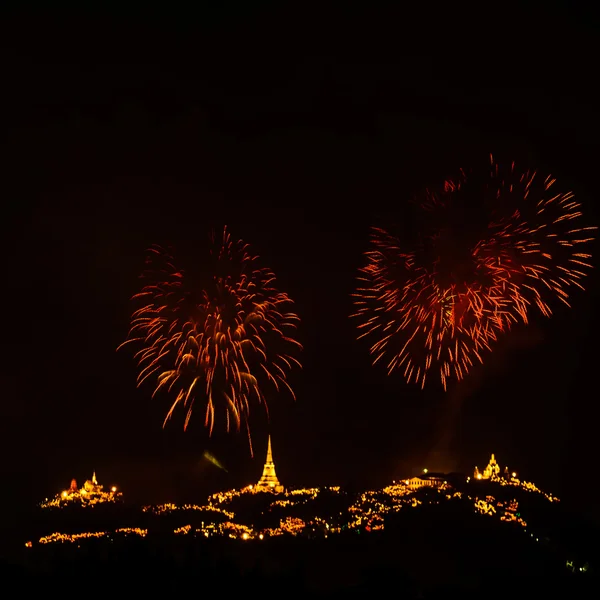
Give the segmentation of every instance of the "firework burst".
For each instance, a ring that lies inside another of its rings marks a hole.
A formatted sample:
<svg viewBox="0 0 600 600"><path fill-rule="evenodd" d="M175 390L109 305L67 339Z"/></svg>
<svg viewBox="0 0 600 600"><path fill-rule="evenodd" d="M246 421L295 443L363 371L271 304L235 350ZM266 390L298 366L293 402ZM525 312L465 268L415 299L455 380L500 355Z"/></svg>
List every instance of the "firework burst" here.
<svg viewBox="0 0 600 600"><path fill-rule="evenodd" d="M258 403L268 410L263 388L270 383L275 390L286 389L295 397L285 377L291 368L300 364L293 354L302 347L293 337L300 318L290 310L292 302L286 294L275 289L275 275L269 269L258 267L258 259L244 242L233 240L225 227L222 238L213 236L208 271L210 275L205 286L175 266L175 260L169 251L155 246L150 249L143 278L146 285L132 299L141 305L133 314L128 338L124 344L135 343L142 347L135 356L139 365L138 386L149 380L154 382L154 395L163 390L174 399L165 417L164 427L179 405L186 410L184 429L188 426L196 400L204 402L204 423L212 434L218 412L222 414L227 432L233 424L238 431L244 423L250 437L248 419L252 403Z"/></svg>
<svg viewBox="0 0 600 600"><path fill-rule="evenodd" d="M360 269L360 286L354 295L360 337L372 337L373 363L385 362L388 374L400 369L406 380L424 386L431 369L438 371L444 390L450 378L463 379L475 361L483 362L483 355L498 337L515 323L527 323L532 309L551 316L551 298L557 298L569 307L569 289L574 286L581 289L591 256L583 247L592 240L595 228L582 225L581 210L572 193L556 190L554 177L541 177L536 172L518 170L514 162L503 168L490 156L490 168L485 177L463 171L436 190L425 190L415 201L421 224L412 245L380 228L373 228L370 248L366 253L366 265Z"/></svg>

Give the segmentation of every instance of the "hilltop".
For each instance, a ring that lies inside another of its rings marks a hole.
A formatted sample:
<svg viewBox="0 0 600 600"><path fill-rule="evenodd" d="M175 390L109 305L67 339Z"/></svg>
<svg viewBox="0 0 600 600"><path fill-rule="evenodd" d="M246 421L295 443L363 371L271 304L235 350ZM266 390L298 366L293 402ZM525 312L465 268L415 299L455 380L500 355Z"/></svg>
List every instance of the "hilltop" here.
<svg viewBox="0 0 600 600"><path fill-rule="evenodd" d="M277 493L255 486L213 494L204 504L131 506L126 503L108 502L89 505L72 502L40 509L21 548L20 564L35 581L51 575L52 581L82 577L115 578L115 582L136 581L136 590L145 585L150 589L185 581L190 570L215 585L224 575L231 591L272 579L311 592L387 589L391 582L409 598L421 593L425 598L449 589L475 595L488 586L490 578L502 577L493 587L496 593L516 585L538 594L548 586L574 596L594 585L598 559L590 531L580 534L557 498L510 474L507 479L495 473L478 476L470 477L454 474L426 474L379 489L356 492L333 487L286 490ZM152 571L152 579L144 579Z"/></svg>

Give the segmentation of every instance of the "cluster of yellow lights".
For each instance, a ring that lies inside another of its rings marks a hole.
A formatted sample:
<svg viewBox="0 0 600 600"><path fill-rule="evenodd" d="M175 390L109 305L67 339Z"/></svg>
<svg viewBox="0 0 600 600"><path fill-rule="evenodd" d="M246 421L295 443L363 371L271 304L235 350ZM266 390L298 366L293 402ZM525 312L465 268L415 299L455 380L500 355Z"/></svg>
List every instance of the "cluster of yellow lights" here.
<svg viewBox="0 0 600 600"><path fill-rule="evenodd" d="M291 517L287 517L280 521L280 529L284 532L289 534L296 535L300 534L306 528L306 523L302 519L298 518Z"/></svg>
<svg viewBox="0 0 600 600"><path fill-rule="evenodd" d="M92 506L103 503L115 502L121 499L122 495L115 486L111 487L109 491L104 491L103 486L98 484L95 473L91 480L87 480L81 488L78 488L75 480L73 480L69 489L65 490L58 494L53 498L44 500L40 505L41 508L62 508L68 505L75 504L80 504L83 506Z"/></svg>
<svg viewBox="0 0 600 600"><path fill-rule="evenodd" d="M526 481L521 481L515 476L508 479L498 478L493 480L501 485L506 486L513 486L518 487L523 490L540 494L544 496L548 501L553 502L559 502L559 498L549 493L543 491L538 488L534 483Z"/></svg>
<svg viewBox="0 0 600 600"><path fill-rule="evenodd" d="M501 521L517 523L523 527L527 527L527 523L517 514L518 508L518 503L515 499L507 503L498 501L493 497L488 495L485 499L476 498L474 502L475 510L481 514L492 516L499 516Z"/></svg>
<svg viewBox="0 0 600 600"><path fill-rule="evenodd" d="M194 528L189 523L174 530L175 535L184 535L192 533L203 535L204 537L223 536L234 539L251 540L279 536L284 534L299 535L308 525L328 531L334 532L339 531L341 527L331 527L318 517L306 524L302 519L290 517L281 520L278 528L266 528L260 531L255 531L252 527L234 522L235 513L223 507L227 505L236 499L248 494L268 493L257 489L252 484L243 488L218 492L209 497L207 504L203 505L179 505L172 503L144 506L143 511L158 515L183 511L191 511L219 513L227 517L228 521L221 523L202 523L202 527ZM269 507L285 507L298 506L316 498L320 494L321 488L297 488L276 495ZM331 486L324 489L333 493L340 493L340 486Z"/></svg>
<svg viewBox="0 0 600 600"><path fill-rule="evenodd" d="M465 495L455 490L445 481L435 478L415 478L396 482L378 491L366 491L359 496L353 505L349 507L350 519L343 522L331 518L327 520L317 517L308 522L291 516L281 520L279 527L262 529L258 531L247 525L235 523L233 519L221 524L207 523L194 530L190 524L175 529L176 534L198 533L206 537L225 536L234 539L251 540L288 534L296 536L302 534L306 529L322 531L325 536L349 529L363 528L367 531L376 531L384 529L384 515L398 511L403 507L412 508L422 505L422 501L414 496L414 492L422 488L428 488L438 491L437 499L431 498L430 504L463 497L472 502L476 512L494 516L505 522L514 522L526 527L525 521L517 516L518 504L516 500L505 503L489 495L484 499L474 496ZM315 488L288 491L272 502L270 506L288 507L316 498L320 490ZM226 503L250 491L250 487L216 494L209 501ZM174 505L166 505L168 508L160 507L156 512L160 513L178 508ZM339 487L327 489L335 493L339 493Z"/></svg>
<svg viewBox="0 0 600 600"><path fill-rule="evenodd" d="M494 505L486 499L486 500L481 499L477 499L474 503L475 508L478 512L482 514L486 514L491 516L496 514L496 509Z"/></svg>
<svg viewBox="0 0 600 600"><path fill-rule="evenodd" d="M172 503L167 503L159 505L149 505L142 507L143 512L149 512L156 515L182 511L211 512L218 513L223 515L230 519L234 518L234 513L212 504L202 505L189 504L179 505Z"/></svg>
<svg viewBox="0 0 600 600"><path fill-rule="evenodd" d="M291 516L281 519L278 527L257 530L251 526L235 522L235 513L226 505L246 494L265 493L251 485L241 489L216 493L210 497L205 505L186 504L178 505L171 503L143 507L143 511L158 515L182 511L213 512L224 516L227 520L221 523L203 522L200 528L193 528L190 523L177 528L173 532L178 535L199 534L205 537L218 536L244 540L261 540L286 534L297 536L309 531L320 531L325 537L345 530L363 528L367 531L376 531L384 529L384 515L406 508L416 508L423 503L413 493L426 487L436 493L426 501L430 504L461 498L472 502L475 512L526 527L527 523L519 516L517 500L499 501L489 494L483 498L458 491L442 478L431 476L424 476L398 481L380 490L363 492L348 509L349 517L344 512L327 519L316 517L307 522L299 518ZM551 502L559 501L555 496L543 492L532 483L519 481L515 472L502 478L499 474L499 468L493 456L483 475L475 468L474 480L485 479L504 486L515 486L527 491L541 494ZM287 491L276 495L269 507L288 507L300 505L316 498L321 493L321 488L302 488ZM144 537L148 531L144 529L119 529L112 533L102 532L85 533L70 535L57 533L41 538L38 543L45 544L52 542L74 542L89 538L99 538L115 534L134 534ZM74 485L65 498L85 493L86 497L105 494L97 483L95 477L80 490L74 491ZM335 494L340 493L340 487L329 487L323 489ZM114 501L117 489L113 488L108 495Z"/></svg>
<svg viewBox="0 0 600 600"><path fill-rule="evenodd" d="M185 525L174 530L174 534L178 535L183 534L189 534L191 531L191 525Z"/></svg>
<svg viewBox="0 0 600 600"><path fill-rule="evenodd" d="M258 531L250 526L229 521L218 524L210 523L194 530L191 525L185 525L174 530L174 534L185 535L193 532L206 536L204 537L223 536L233 539L252 540L262 540L266 537L273 537L280 536L284 534L297 535L301 534L308 524L301 519L293 517L288 517L281 520L278 528L268 528Z"/></svg>
<svg viewBox="0 0 600 600"><path fill-rule="evenodd" d="M347 525L349 529L364 528L368 531L375 531L384 529L383 517L387 514L397 512L404 507L410 507L414 508L422 504L422 501L413 496L414 492L422 488L431 488L441 492L445 491L448 487L447 482L436 479L411 478L412 479L395 482L379 491L368 491L361 494L353 505L348 508L352 518Z"/></svg>
<svg viewBox="0 0 600 600"><path fill-rule="evenodd" d="M234 489L216 493L209 497L208 502L210 506L225 504L229 503L235 499L247 494L269 494L253 485L249 485L238 490ZM320 491L320 488L297 488L281 493L277 495L278 500L275 502L285 502L286 499L293 500L295 504L300 496L305 501L316 498ZM323 488L335 492L339 492L339 486ZM284 506L287 504L280 504Z"/></svg>
<svg viewBox="0 0 600 600"><path fill-rule="evenodd" d="M283 508L293 506L297 503L294 500L286 499L275 500L271 505L273 507L281 507Z"/></svg>
<svg viewBox="0 0 600 600"><path fill-rule="evenodd" d="M277 499L270 506L286 507L293 506L313 500L318 496L320 489L318 488L301 488L299 489L295 489L285 493L283 498ZM339 486L335 487L324 488L335 493L339 492Z"/></svg>
<svg viewBox="0 0 600 600"><path fill-rule="evenodd" d="M354 505L350 507L350 511L354 518L348 525L351 528L364 527L368 530L374 530L383 529L383 523L382 516L391 512L396 512L405 507L415 508L423 503L411 495L414 490L409 488L406 481L386 488L381 493L375 492L364 492ZM517 523L525 528L527 524L518 514L518 501L512 500L508 503L496 500L493 496L488 495L483 499L476 496L465 495L458 491L452 491L446 482L440 482L435 488L438 493L437 500L431 499L429 504L436 504L442 501L463 498L472 502L476 512L492 516L497 516L501 521ZM384 498L387 493L388 499Z"/></svg>
<svg viewBox="0 0 600 600"><path fill-rule="evenodd" d="M76 534L66 534L57 532L40 538L39 541L40 544L45 544L58 542L63 543L72 543L87 539L102 538L109 536L118 535L124 536L133 535L144 537L147 535L147 529L133 528L119 528L112 532L98 531L100 532L88 532ZM30 542L26 542L26 547L31 548L33 544Z"/></svg>
<svg viewBox="0 0 600 600"><path fill-rule="evenodd" d="M504 476L500 475L500 468L493 453L489 462L482 474L475 466L474 475L474 479L479 481L484 480L488 480L503 486L511 486L516 487L528 492L538 493L546 498L549 502L558 502L559 500L556 496L545 492L538 488L534 483L519 479L516 472L509 472L507 467Z"/></svg>

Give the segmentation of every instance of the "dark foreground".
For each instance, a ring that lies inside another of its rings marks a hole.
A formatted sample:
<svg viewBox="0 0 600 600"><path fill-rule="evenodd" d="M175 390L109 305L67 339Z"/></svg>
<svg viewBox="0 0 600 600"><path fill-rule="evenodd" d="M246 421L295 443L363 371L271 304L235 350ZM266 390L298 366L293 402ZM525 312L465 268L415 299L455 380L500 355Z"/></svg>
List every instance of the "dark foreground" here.
<svg viewBox="0 0 600 600"><path fill-rule="evenodd" d="M594 569L581 570L575 558L575 569L567 568L563 556L515 529L492 529L492 522L481 519L477 528L441 527L389 528L383 532L365 534L349 533L323 539L307 539L287 537L258 541L208 539L152 533L145 538L128 538L120 541L90 540L78 546L72 543L40 545L31 549L23 548L22 554L4 563L0 574L5 584L22 593L93 589L99 593L152 592L172 591L233 593L267 591L297 595L305 592L311 597L353 597L360 594L391 594L399 598L439 598L443 597L470 598L538 597L547 593L553 597L598 598L598 589Z"/></svg>

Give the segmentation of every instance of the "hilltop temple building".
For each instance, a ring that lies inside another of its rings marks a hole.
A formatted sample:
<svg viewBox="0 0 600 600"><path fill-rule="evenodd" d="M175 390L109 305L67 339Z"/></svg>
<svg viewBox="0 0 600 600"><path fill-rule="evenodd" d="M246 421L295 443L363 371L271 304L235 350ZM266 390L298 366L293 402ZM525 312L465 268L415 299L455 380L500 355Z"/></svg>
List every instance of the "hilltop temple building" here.
<svg viewBox="0 0 600 600"><path fill-rule="evenodd" d="M258 492L282 493L284 491L284 487L280 483L276 475L275 468L272 456L271 441L270 434L268 440L268 444L266 460L261 478L254 487L253 491Z"/></svg>
<svg viewBox="0 0 600 600"><path fill-rule="evenodd" d="M82 488L79 490L76 480L72 479L69 489L64 491L52 499L47 499L41 504L42 508L59 507L71 503L79 503L83 505L88 506L106 502L114 502L120 498L121 494L116 487L112 487L109 491L104 491L103 486L98 483L95 472L90 480L86 480Z"/></svg>
<svg viewBox="0 0 600 600"><path fill-rule="evenodd" d="M404 480L404 484L408 487L409 490L414 491L426 487L440 489L444 487L446 483L444 474L434 473L427 473L420 476L409 478L411 479Z"/></svg>
<svg viewBox="0 0 600 600"><path fill-rule="evenodd" d="M474 472L474 478L478 480L485 479L489 479L493 480L498 478L500 475L500 467L495 458L495 456L492 452L490 460L487 466L481 474L477 466L475 467ZM505 471L505 475L508 475L508 469L506 466Z"/></svg>

